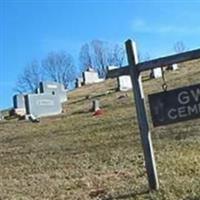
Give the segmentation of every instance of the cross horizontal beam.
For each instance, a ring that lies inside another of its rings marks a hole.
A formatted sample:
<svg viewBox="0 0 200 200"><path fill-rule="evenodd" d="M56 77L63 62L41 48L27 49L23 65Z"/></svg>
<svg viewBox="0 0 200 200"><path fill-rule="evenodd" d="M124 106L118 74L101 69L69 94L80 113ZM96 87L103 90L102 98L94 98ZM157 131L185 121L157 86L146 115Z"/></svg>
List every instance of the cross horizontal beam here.
<svg viewBox="0 0 200 200"><path fill-rule="evenodd" d="M152 69L159 67L161 67L177 63L179 63L183 62L200 58L200 49L195 49L197 50L193 50L181 53L168 56L155 59L143 62L136 64L136 66L139 71L140 72ZM108 78L112 78L117 77L123 75L129 75L129 67L127 66L126 66L108 71Z"/></svg>
<svg viewBox="0 0 200 200"><path fill-rule="evenodd" d="M181 53L168 56L159 58L144 62L138 64L138 68L140 72L143 71L151 69L158 67L161 67L177 63L181 63L182 62L196 59L200 58L200 49L195 49L197 50L193 50Z"/></svg>

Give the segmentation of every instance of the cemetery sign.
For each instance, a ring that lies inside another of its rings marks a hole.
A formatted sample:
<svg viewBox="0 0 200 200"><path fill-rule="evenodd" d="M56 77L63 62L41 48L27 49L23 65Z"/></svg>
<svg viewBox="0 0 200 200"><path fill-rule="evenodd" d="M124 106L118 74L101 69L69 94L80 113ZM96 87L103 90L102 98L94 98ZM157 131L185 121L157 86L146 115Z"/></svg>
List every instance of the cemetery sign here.
<svg viewBox="0 0 200 200"><path fill-rule="evenodd" d="M143 149L145 162L146 171L150 189L154 190L158 190L159 186L153 147L151 139L151 134L147 116L146 113L144 94L142 85L141 72L148 70L151 70L155 68L162 67L186 61L200 58L200 49L198 49L181 53L151 60L139 63L138 60L136 44L130 40L127 40L125 44L126 45L126 49L128 61L128 66L126 66L108 71L107 77L112 78L118 77L124 75L130 75L132 83L132 88L133 90L135 103L138 122L138 126L140 131L141 141ZM187 115L184 120L191 118L191 117L196 118L199 114L200 102L199 104L200 94L200 89L199 85L182 89L178 89L177 88L178 92L172 91L172 94L170 96L166 95L167 100L162 99L161 104L169 105L170 110L169 113L170 117L177 118L173 120L179 120L180 116L183 116L187 110ZM153 106L158 103L153 102ZM188 117L188 112L192 115ZM170 94L170 91L166 93ZM156 112L159 112L157 108ZM169 100L172 101L170 104Z"/></svg>
<svg viewBox="0 0 200 200"><path fill-rule="evenodd" d="M150 109L152 117L153 125L156 126L165 125L169 124L188 120L198 118L200 117L200 84L190 86L162 92L153 94L152 94L148 96L150 105Z"/></svg>

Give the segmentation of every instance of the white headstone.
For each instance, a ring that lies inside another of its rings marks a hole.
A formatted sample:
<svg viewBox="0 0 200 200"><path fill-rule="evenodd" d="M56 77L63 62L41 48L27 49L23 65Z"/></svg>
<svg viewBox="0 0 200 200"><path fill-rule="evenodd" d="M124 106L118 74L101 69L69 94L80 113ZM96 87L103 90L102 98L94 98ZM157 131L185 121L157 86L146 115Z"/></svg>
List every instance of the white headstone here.
<svg viewBox="0 0 200 200"><path fill-rule="evenodd" d="M172 70L177 70L178 68L178 64L172 64Z"/></svg>
<svg viewBox="0 0 200 200"><path fill-rule="evenodd" d="M129 75L122 75L124 76L120 76L117 78L118 84L118 90L121 91L128 91L132 89L132 84L131 79Z"/></svg>
<svg viewBox="0 0 200 200"><path fill-rule="evenodd" d="M158 78L162 77L162 69L160 68L154 68L153 71L153 78Z"/></svg>
<svg viewBox="0 0 200 200"><path fill-rule="evenodd" d="M84 85L95 83L101 82L105 80L104 79L100 79L98 76L98 73L94 71L87 71L83 72L83 79Z"/></svg>

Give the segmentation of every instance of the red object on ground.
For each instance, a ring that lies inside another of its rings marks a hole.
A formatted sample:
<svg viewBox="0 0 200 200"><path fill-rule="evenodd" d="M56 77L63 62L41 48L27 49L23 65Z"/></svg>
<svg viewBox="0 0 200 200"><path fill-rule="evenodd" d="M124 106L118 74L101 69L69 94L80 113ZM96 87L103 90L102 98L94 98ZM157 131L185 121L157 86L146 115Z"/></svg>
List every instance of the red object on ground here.
<svg viewBox="0 0 200 200"><path fill-rule="evenodd" d="M103 110L99 109L93 113L93 116L99 116L103 114Z"/></svg>

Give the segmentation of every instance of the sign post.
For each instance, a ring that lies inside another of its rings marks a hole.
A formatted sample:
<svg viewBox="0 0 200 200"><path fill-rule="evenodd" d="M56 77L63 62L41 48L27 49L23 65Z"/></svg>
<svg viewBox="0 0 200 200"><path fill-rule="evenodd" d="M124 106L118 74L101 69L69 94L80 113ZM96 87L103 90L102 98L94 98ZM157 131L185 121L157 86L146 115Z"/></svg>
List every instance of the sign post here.
<svg viewBox="0 0 200 200"><path fill-rule="evenodd" d="M129 66L129 70L133 87L133 91L135 100L137 115L141 138L144 155L145 161L145 165L147 172L149 185L150 189L157 190L158 190L159 186L157 175L156 166L154 156L153 148L152 144L150 131L149 128L145 109L144 98L143 90L142 86L141 77L138 69L136 66L137 62L138 64L138 59L136 47L135 43L132 44L131 40L126 41L126 48L128 59Z"/></svg>

